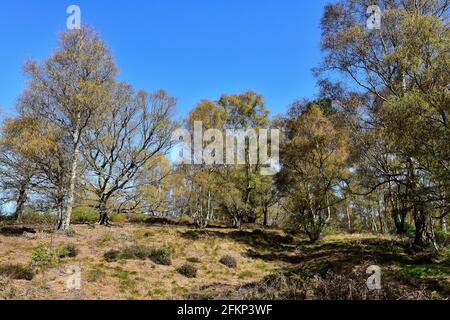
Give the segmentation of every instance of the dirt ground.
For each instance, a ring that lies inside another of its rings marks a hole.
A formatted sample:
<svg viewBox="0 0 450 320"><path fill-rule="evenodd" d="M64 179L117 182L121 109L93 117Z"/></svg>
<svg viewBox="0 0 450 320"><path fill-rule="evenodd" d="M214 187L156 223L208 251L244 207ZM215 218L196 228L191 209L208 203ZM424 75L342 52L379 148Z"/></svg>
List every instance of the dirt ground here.
<svg viewBox="0 0 450 320"><path fill-rule="evenodd" d="M143 299L209 299L228 296L253 283L257 283L269 275L283 272L307 274L333 272L346 273L362 266L377 264L383 268L385 280L428 291L430 295L440 299L448 298L450 285L450 271L448 255L433 260L408 253L407 245L396 239L371 235L332 235L315 244L310 244L303 238L289 235L277 230L248 230L240 231L222 228L202 230L196 230L186 226L142 225L125 224L108 228L99 226L75 225L71 234L56 234L40 231L35 234L10 235L0 234L0 265L9 264L31 265L33 251L41 244L54 248L69 244L75 245L80 252L76 257L62 259L53 267L32 266L38 272L31 281L0 278L0 299L74 299L78 300ZM119 250L134 245L139 245L151 248L168 248L172 254L172 265L167 266L156 264L149 260L132 259L107 262L103 256L106 251L113 249ZM67 282L71 277L69 268L77 266L81 272L81 286L79 290L68 289ZM197 278L187 278L177 272L177 268L188 261L198 269ZM237 259L237 268L229 268L219 262L224 255L230 255Z"/></svg>

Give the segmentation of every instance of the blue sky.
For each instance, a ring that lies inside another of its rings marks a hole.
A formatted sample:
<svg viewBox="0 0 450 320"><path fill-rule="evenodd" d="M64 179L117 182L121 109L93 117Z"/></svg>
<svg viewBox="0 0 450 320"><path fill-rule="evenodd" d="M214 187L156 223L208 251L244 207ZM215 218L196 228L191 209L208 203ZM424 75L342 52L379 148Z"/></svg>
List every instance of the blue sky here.
<svg viewBox="0 0 450 320"><path fill-rule="evenodd" d="M222 93L238 93L250 89L264 95L267 105L273 114L285 112L289 104L296 98L313 97L317 91L315 80L310 71L320 63L320 20L326 0L279 0L134 0L120 1L98 0L94 1L17 0L0 3L0 99L1 117L14 114L14 103L23 88L25 79L22 72L22 65L29 58L40 60L45 59L57 45L57 33L66 29L66 8L72 4L80 5L82 13L82 22L90 25L99 32L113 52L120 71L120 79L130 82L138 89L154 90L163 88L178 99L179 116L183 116L202 99L218 99Z"/></svg>

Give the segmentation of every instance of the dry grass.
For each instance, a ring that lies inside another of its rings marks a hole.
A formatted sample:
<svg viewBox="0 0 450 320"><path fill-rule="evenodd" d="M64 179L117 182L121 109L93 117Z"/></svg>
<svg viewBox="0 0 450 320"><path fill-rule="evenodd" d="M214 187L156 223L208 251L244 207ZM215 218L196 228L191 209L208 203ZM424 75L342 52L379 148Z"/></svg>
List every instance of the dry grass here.
<svg viewBox="0 0 450 320"><path fill-rule="evenodd" d="M408 252L407 242L402 239L361 234L327 236L316 245L276 230L266 231L254 230L241 231L220 228L216 229L197 230L181 225L137 225L127 224L109 228L80 225L74 226L71 234L53 234L39 230L32 239L19 235L0 235L0 265L12 264L29 265L33 251L41 242L56 249L69 245L77 248L78 255L59 260L56 266L37 269L38 273L31 281L0 278L0 299L176 299L213 299L217 297L239 299L251 297L263 298L312 298L306 293L317 292L318 297L331 298L322 292L335 292L347 298L371 298L362 288L365 282L365 267L374 264L383 268L383 281L389 284L390 292L409 293L420 292L422 297L446 298L449 292L450 270L446 266L448 255L432 261ZM82 272L82 289L73 291L67 290L66 283L68 277L67 266L78 265ZM163 249L170 253L171 265L155 263L146 253ZM134 253L112 262L105 261L104 254L110 250ZM188 278L176 271L185 264L193 265L197 270L196 278ZM222 263L225 256L236 258L236 268L228 267ZM351 294L338 288L348 280L354 287ZM346 275L353 275L349 281ZM273 279L274 274L282 275Z"/></svg>
<svg viewBox="0 0 450 320"><path fill-rule="evenodd" d="M73 227L75 233L69 237L63 234L51 234L43 232L38 232L35 239L27 239L21 235L15 237L0 235L0 264L13 263L26 265L30 263L32 251L42 242L55 248L71 245L78 249L78 255L61 261L56 267L40 271L32 281L16 281L8 282L8 289L13 285L14 299L178 299L201 291L201 287L220 284L225 287L241 286L247 283L261 279L284 264L278 262L266 263L260 259L245 257L250 246L231 239L220 239L215 236L208 236L193 240L182 236L191 230L185 226L156 226L126 225L109 228L78 225ZM172 265L160 265L148 259L120 259L114 262L107 262L102 255L110 249L123 250L139 246L156 249L165 248L171 251ZM66 282L69 276L65 271L69 265L77 265L81 267L82 275L82 289L78 291L66 290ZM198 270L196 278L188 278L176 272L178 268L191 260ZM219 262L220 256L231 255L238 257L239 266L236 270L228 268ZM251 274L245 273L246 277L242 277L242 273L254 269L254 264L265 264L265 268L257 269ZM234 230L212 230L211 232L229 233Z"/></svg>

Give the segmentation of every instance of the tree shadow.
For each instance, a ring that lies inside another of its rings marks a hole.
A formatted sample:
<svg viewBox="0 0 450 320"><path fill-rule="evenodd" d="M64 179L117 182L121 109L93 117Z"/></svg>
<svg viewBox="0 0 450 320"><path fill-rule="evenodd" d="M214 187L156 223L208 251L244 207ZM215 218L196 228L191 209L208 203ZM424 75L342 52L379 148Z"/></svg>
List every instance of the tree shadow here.
<svg viewBox="0 0 450 320"><path fill-rule="evenodd" d="M37 232L36 230L29 228L25 227L11 226L8 226L0 228L0 235L12 237L21 237L25 232L28 233L36 234Z"/></svg>
<svg viewBox="0 0 450 320"><path fill-rule="evenodd" d="M366 260L371 260L380 264L389 264L393 263L408 264L422 263L423 261L415 258L415 257L406 253L406 245L402 243L388 240L368 239L341 242L306 245L306 241L299 243L294 254L285 252L274 253L272 252L259 252L252 250L248 250L247 255L250 257L270 261L280 261L292 264L296 264L314 261L319 261L324 259L346 265L354 265Z"/></svg>
<svg viewBox="0 0 450 320"><path fill-rule="evenodd" d="M309 277L315 275L326 276L329 272L337 274L347 274L352 272L355 267L366 265L378 265L385 271L384 275L387 280L413 288L419 288L424 287L431 291L437 291L441 296L450 297L450 284L440 277L433 277L431 272L423 271L422 275L416 275L406 272L407 269L431 270L448 276L450 271L447 259L442 262L436 262L431 254L415 254L411 252L408 244L403 242L380 239L364 239L351 241L301 246L294 252L260 252L250 249L245 254L250 258L263 260L272 262L277 261L288 264L281 272L288 275L294 274ZM391 266L396 266L396 271L392 271Z"/></svg>
<svg viewBox="0 0 450 320"><path fill-rule="evenodd" d="M184 232L180 232L181 237L190 240L195 240L211 238L227 239L235 241L249 246L256 250L263 251L277 252L278 251L293 251L299 243L295 241L294 237L287 235L281 235L275 232L262 230L247 231L241 230L226 231L206 230L196 230L188 230Z"/></svg>

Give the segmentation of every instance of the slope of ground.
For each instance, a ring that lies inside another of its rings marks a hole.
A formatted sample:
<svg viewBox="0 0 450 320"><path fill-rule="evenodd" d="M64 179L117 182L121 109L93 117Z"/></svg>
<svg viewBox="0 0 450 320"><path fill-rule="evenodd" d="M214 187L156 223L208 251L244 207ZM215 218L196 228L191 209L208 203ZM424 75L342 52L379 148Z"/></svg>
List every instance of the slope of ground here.
<svg viewBox="0 0 450 320"><path fill-rule="evenodd" d="M337 299L392 298L416 299L431 298L445 299L450 296L450 272L448 250L439 256L413 253L405 240L369 235L331 235L312 245L300 237L292 236L276 230L247 230L241 231L223 228L196 230L187 226L141 225L126 224L109 228L84 225L74 226L71 234L53 234L34 226L38 233L14 232L5 228L0 236L0 266L19 264L25 266L31 265L37 273L32 280L15 280L0 275L0 298L7 299L210 299L218 298L233 299L251 298L272 299L300 299L329 298ZM131 247L168 250L173 258L170 266L157 264L148 259L130 258L107 262L104 257L105 252L113 249L120 250ZM76 257L60 259L53 265L47 266L31 263L38 247L59 248L69 244L74 246L80 251ZM383 273L383 285L388 289L376 294L368 293L366 287L366 268L371 265L379 265ZM80 290L69 290L67 286L70 266L80 266L82 283ZM176 270L186 263L194 266L198 269L196 278L187 278ZM226 266L219 260L228 255L235 258L237 262L236 268Z"/></svg>

